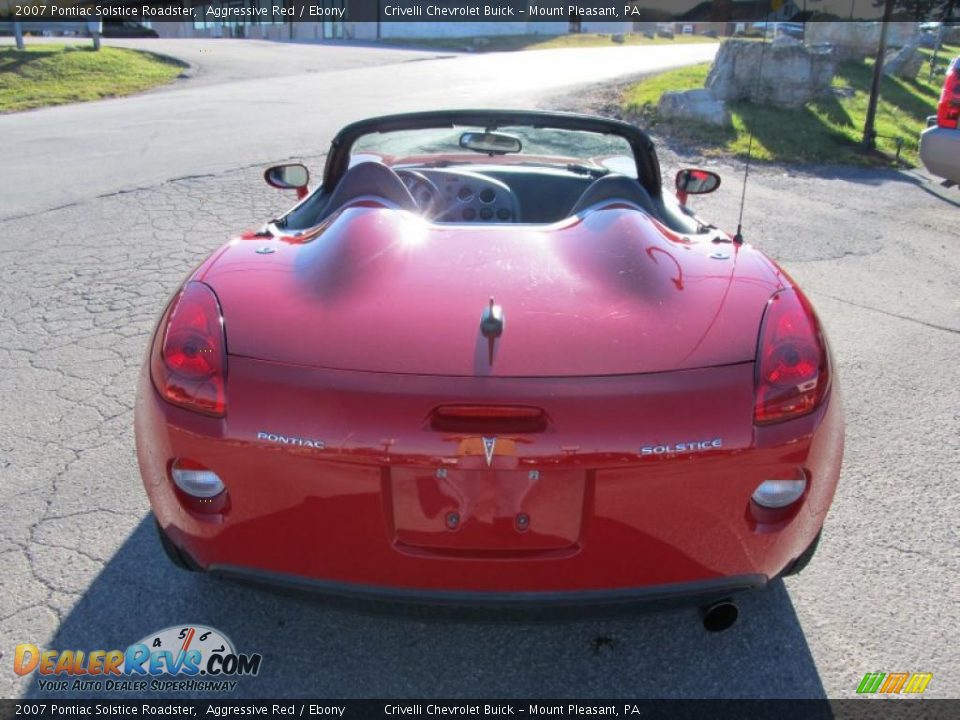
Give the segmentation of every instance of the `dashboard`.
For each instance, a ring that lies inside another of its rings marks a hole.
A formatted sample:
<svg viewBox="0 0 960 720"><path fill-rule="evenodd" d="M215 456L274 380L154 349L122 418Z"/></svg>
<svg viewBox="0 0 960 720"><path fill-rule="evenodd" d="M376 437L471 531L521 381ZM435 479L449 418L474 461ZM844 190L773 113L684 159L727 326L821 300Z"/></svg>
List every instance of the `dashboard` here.
<svg viewBox="0 0 960 720"><path fill-rule="evenodd" d="M520 202L513 190L504 182L478 173L461 170L443 170L431 169L415 170L398 167L397 172L425 215L434 222L468 223L479 222L517 223L522 221Z"/></svg>

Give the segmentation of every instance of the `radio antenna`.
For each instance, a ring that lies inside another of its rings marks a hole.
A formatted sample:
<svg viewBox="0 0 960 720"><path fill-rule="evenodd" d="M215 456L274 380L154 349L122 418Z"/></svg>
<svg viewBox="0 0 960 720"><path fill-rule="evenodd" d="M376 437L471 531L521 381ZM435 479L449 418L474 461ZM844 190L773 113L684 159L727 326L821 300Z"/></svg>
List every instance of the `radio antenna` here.
<svg viewBox="0 0 960 720"><path fill-rule="evenodd" d="M754 138L754 132L751 130L748 137L748 149L745 164L739 213L736 233L733 239L735 244L742 245L744 241L742 231L742 224L745 202L746 192L752 156L752 149ZM762 72L764 60L768 43L767 36L770 25L770 10L768 9L764 26L764 34L758 66L758 83L762 81Z"/></svg>

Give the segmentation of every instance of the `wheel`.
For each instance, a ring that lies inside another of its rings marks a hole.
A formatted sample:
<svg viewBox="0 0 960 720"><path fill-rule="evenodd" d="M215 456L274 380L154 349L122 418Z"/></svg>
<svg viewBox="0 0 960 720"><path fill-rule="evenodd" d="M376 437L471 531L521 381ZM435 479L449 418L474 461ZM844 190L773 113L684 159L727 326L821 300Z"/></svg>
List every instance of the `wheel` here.
<svg viewBox="0 0 960 720"><path fill-rule="evenodd" d="M175 566L183 570L190 571L196 570L195 564L173 543L163 530L158 523L155 522L155 527L160 540L161 545L166 555Z"/></svg>
<svg viewBox="0 0 960 720"><path fill-rule="evenodd" d="M821 529L806 549L801 554L782 574L783 577L793 576L801 572L810 562L814 556L819 544L822 534L822 527Z"/></svg>

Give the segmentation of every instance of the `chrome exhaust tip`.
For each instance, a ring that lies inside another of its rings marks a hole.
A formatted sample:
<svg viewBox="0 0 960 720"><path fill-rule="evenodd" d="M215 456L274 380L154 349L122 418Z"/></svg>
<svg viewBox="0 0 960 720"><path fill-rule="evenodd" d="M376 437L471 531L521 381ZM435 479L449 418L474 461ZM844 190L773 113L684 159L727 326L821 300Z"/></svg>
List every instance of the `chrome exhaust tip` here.
<svg viewBox="0 0 960 720"><path fill-rule="evenodd" d="M737 621L739 614L738 606L731 599L724 599L708 605L701 607L701 615L704 629L710 632L721 632L730 628Z"/></svg>

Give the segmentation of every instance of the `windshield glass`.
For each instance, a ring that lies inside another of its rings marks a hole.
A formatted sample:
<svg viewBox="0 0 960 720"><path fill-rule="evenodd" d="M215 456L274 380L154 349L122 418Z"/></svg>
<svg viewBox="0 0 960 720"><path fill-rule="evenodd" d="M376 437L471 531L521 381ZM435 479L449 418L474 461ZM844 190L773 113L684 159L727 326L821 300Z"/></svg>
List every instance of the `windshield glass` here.
<svg viewBox="0 0 960 720"><path fill-rule="evenodd" d="M586 131L520 126L498 126L495 131L519 138L523 146L519 153L499 154L492 155L464 149L459 143L463 132L484 132L485 128L473 126L398 131L366 135L359 138L352 147L351 165L364 160L377 159L394 166L409 165L488 164L537 164L562 165L575 164L616 171L637 178L637 170L631 147L625 138Z"/></svg>

